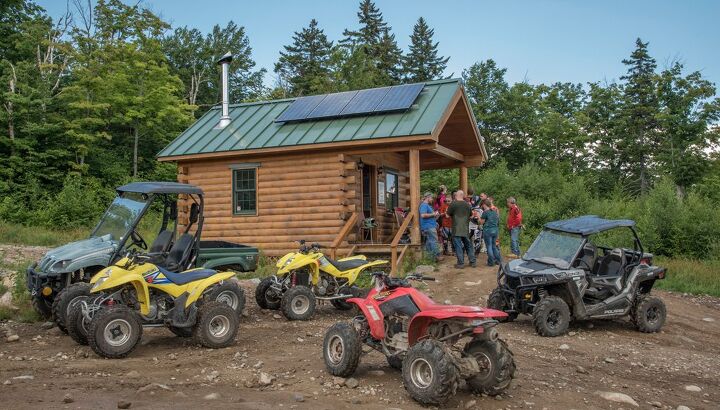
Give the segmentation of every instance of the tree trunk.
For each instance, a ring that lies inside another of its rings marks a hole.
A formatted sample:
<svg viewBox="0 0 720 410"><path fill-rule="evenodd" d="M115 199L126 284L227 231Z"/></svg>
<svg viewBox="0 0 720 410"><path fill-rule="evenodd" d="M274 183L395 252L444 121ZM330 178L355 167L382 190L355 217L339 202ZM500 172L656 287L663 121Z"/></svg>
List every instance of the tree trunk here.
<svg viewBox="0 0 720 410"><path fill-rule="evenodd" d="M133 177L136 178L138 173L137 171L138 167L138 151L139 135L138 126L134 127L134 136L133 157Z"/></svg>

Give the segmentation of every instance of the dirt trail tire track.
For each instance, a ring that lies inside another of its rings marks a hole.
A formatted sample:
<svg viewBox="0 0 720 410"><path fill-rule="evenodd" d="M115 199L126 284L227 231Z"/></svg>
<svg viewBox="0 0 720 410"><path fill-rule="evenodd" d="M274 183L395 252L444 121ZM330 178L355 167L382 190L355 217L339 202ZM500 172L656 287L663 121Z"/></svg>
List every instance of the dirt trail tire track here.
<svg viewBox="0 0 720 410"><path fill-rule="evenodd" d="M140 345L128 358L120 360L99 359L88 347L77 345L56 328L46 330L39 324L0 323L0 408L78 408L83 409L116 408L118 400L132 401L132 409L157 408L232 408L253 409L278 408L321 409L363 408L376 409L397 408L408 409L423 408L410 399L402 386L401 372L389 368L384 357L374 352L364 355L354 377L360 382L356 389L338 386L325 370L321 350L325 330L335 321L350 318L350 313L338 311L328 304L320 305L310 322L289 322L275 311L260 310L248 297L248 317L242 317L236 345L217 351L198 347L189 340L176 337L166 329L147 329ZM612 409L633 407L608 401L596 395L597 390L628 394L644 409L652 408L653 401L668 409L683 405L696 409L716 409L720 407L720 300L709 298L696 299L666 292L657 292L667 303L668 315L665 327L657 335L637 332L629 321L599 321L571 324L569 335L553 338L536 336L529 316L520 316L516 322L499 325L499 331L515 354L517 373L510 389L500 398L473 396L463 384L445 408L462 408L473 399L478 408L560 409L565 408ZM440 282L428 284L428 291L436 301L450 300L453 304L485 304L486 297L495 286L495 269L487 268L456 270L448 263L434 274ZM257 380L262 371L275 378L271 385L259 388ZM20 335L20 342L5 342L7 333ZM246 294L254 295L254 284L242 283ZM702 391L694 392L684 389L688 385L698 386ZM66 393L74 399L71 404L62 403ZM216 392L221 396L211 401L204 397ZM32 379L13 379L19 376L32 376Z"/></svg>

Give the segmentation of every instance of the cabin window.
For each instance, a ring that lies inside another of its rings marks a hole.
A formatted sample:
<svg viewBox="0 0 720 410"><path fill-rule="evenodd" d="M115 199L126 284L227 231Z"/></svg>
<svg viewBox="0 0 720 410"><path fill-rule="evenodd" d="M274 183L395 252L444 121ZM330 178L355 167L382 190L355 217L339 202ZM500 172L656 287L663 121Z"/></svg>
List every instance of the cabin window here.
<svg viewBox="0 0 720 410"><path fill-rule="evenodd" d="M233 169L233 213L236 215L257 215L257 168L249 168L247 169Z"/></svg>
<svg viewBox="0 0 720 410"><path fill-rule="evenodd" d="M386 196L385 201L385 205L388 210L393 210L398 206L399 202L399 198L398 191L399 193L398 175L393 172L386 172L385 193Z"/></svg>

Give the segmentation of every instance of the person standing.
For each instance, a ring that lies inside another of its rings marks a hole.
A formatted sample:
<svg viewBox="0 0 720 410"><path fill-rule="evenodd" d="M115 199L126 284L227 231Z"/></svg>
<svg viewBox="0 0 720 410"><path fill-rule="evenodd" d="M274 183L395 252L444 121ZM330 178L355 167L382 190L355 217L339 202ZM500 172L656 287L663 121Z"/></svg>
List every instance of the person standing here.
<svg viewBox="0 0 720 410"><path fill-rule="evenodd" d="M444 204L440 207L439 211L440 215L440 229L439 227L440 236L442 239L442 247L444 255L449 255L452 247L451 243L452 239L452 218L447 215L447 211L451 202L451 198L447 197Z"/></svg>
<svg viewBox="0 0 720 410"><path fill-rule="evenodd" d="M514 197L507 198L508 214L506 225L511 237L511 253L520 258L520 249L519 238L523 223L522 220L522 213L516 202Z"/></svg>
<svg viewBox="0 0 720 410"><path fill-rule="evenodd" d="M487 265L490 266L499 265L502 261L498 244L497 244L499 221L499 217L497 211L491 209L492 202L488 199L485 199L482 203L483 212L481 216L481 222L483 225L483 238L485 242L487 250Z"/></svg>
<svg viewBox="0 0 720 410"><path fill-rule="evenodd" d="M447 188L445 185L441 185L440 184L439 189L437 196L433 205L433 209L438 211L440 207L444 204L447 197Z"/></svg>
<svg viewBox="0 0 720 410"><path fill-rule="evenodd" d="M436 221L439 214L431 205L433 201L433 194L427 191L423 197L422 202L419 208L420 228L425 237L425 251L428 257L435 261L439 260L438 255L439 253L437 231L437 223Z"/></svg>
<svg viewBox="0 0 720 410"><path fill-rule="evenodd" d="M460 269L464 267L464 253L467 253L471 268L476 266L476 259L474 249L469 238L469 225L472 214L472 209L469 203L465 201L463 190L458 190L455 194L455 196L447 211L447 215L452 218L452 228L453 242L457 259L456 268Z"/></svg>

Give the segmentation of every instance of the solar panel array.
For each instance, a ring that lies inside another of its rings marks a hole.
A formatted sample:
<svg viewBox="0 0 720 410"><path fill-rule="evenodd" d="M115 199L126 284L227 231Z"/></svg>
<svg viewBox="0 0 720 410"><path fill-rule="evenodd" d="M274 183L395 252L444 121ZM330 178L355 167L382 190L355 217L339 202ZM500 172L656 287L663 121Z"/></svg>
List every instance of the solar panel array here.
<svg viewBox="0 0 720 410"><path fill-rule="evenodd" d="M295 100L281 115L276 118L274 122L295 122L363 115L402 111L409 109L422 91L424 84L410 84L404 85L338 93L301 97Z"/></svg>

